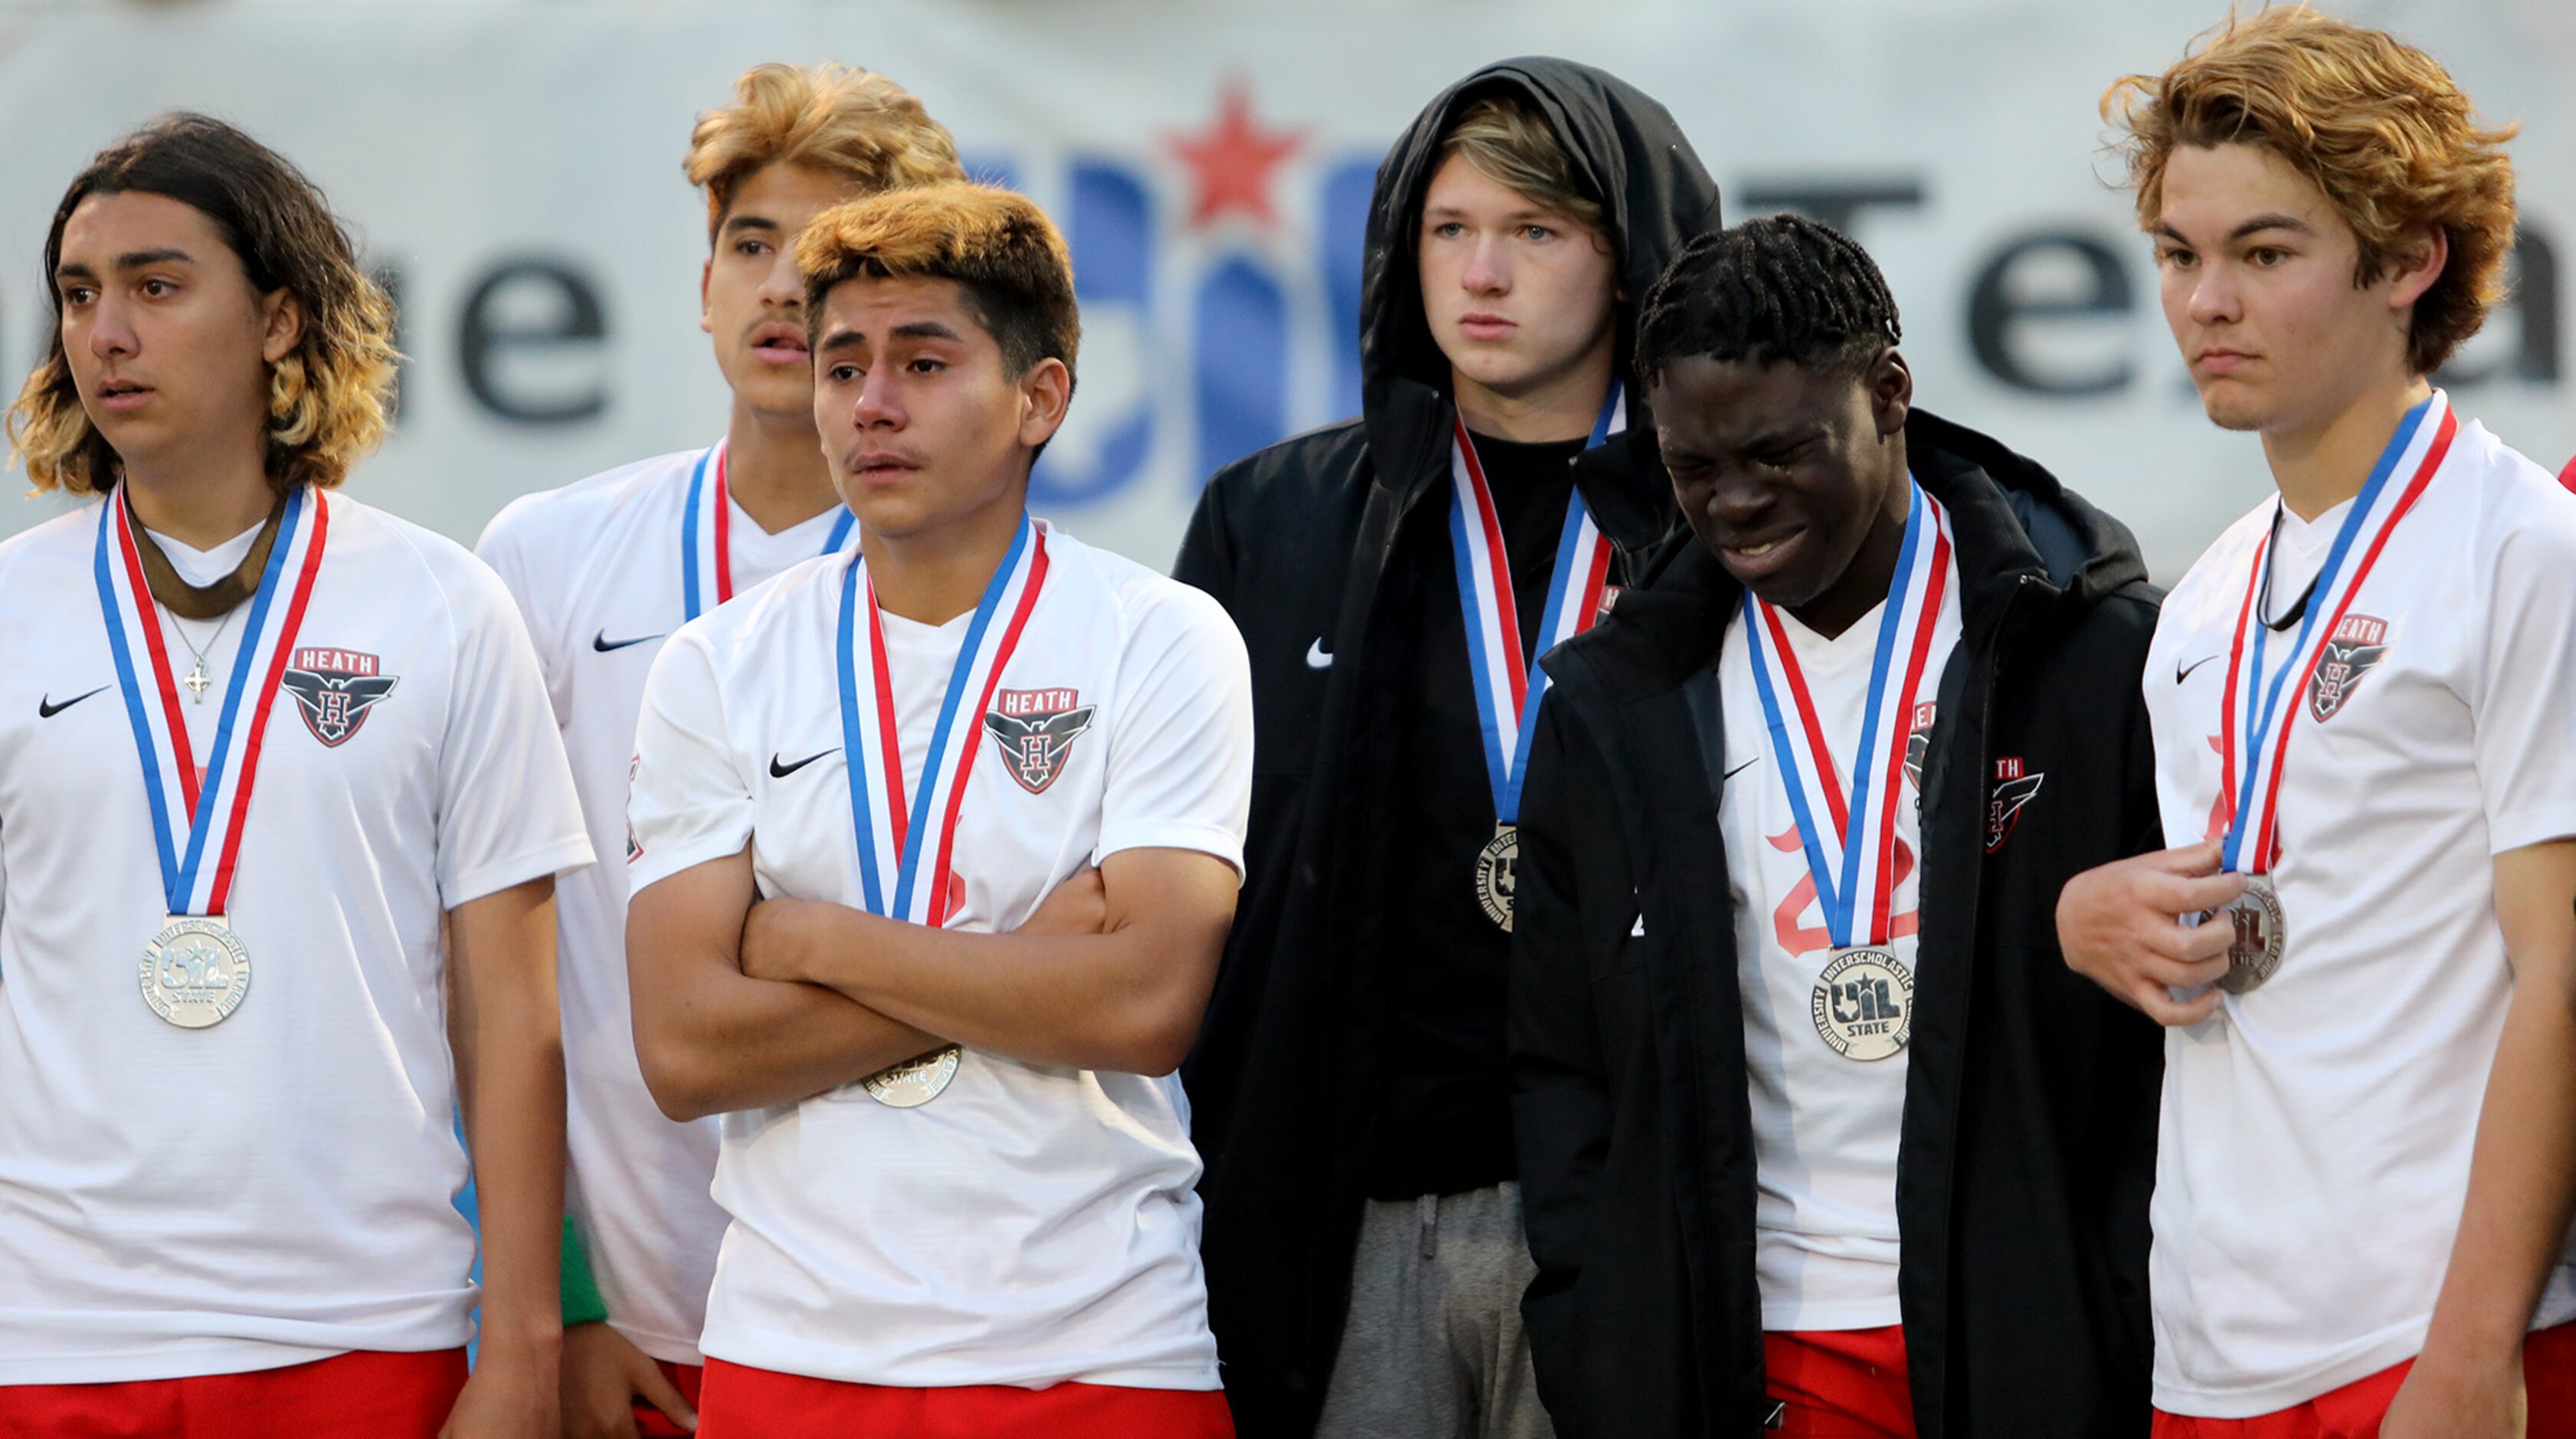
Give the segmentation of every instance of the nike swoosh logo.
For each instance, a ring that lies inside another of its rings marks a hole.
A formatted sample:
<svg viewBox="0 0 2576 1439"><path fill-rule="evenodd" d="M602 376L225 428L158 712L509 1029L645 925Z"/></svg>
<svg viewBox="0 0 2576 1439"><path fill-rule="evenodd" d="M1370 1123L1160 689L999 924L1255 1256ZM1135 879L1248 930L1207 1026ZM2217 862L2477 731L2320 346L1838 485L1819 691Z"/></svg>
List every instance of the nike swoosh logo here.
<svg viewBox="0 0 2576 1439"><path fill-rule="evenodd" d="M49 696L40 697L39 715L40 719L50 717L103 691L107 686L102 686L58 704L50 702Z"/></svg>
<svg viewBox="0 0 2576 1439"><path fill-rule="evenodd" d="M1722 777L1722 782L1730 781L1745 770L1760 762L1759 756L1726 771Z"/></svg>
<svg viewBox="0 0 2576 1439"><path fill-rule="evenodd" d="M1334 658L1333 654L1324 650L1319 637L1311 643L1304 660L1310 668L1317 670L1327 669L1332 665Z"/></svg>
<svg viewBox="0 0 2576 1439"><path fill-rule="evenodd" d="M775 753L769 767L769 773L774 778L785 778L802 768L836 751L840 748L836 746L789 764L782 764Z"/></svg>
<svg viewBox="0 0 2576 1439"><path fill-rule="evenodd" d="M661 633L612 641L606 637L604 628L594 636L594 651L605 653L666 637Z"/></svg>
<svg viewBox="0 0 2576 1439"><path fill-rule="evenodd" d="M2220 656L2214 653L2186 665L2177 664L2177 686L2183 683L2193 671Z"/></svg>

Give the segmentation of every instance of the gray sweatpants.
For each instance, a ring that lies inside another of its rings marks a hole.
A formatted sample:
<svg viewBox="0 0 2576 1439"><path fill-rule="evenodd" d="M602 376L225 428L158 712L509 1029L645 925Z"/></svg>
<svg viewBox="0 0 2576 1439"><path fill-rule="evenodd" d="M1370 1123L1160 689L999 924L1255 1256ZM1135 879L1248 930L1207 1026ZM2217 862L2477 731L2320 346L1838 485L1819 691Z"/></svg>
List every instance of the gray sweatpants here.
<svg viewBox="0 0 2576 1439"><path fill-rule="evenodd" d="M1518 1186L1508 1182L1495 1187L1415 1200L1366 1202L1354 1263L1351 1303L1316 1433L1318 1439L1553 1439L1553 1428L1539 1401L1518 1302L1535 1272L1524 1239Z"/></svg>

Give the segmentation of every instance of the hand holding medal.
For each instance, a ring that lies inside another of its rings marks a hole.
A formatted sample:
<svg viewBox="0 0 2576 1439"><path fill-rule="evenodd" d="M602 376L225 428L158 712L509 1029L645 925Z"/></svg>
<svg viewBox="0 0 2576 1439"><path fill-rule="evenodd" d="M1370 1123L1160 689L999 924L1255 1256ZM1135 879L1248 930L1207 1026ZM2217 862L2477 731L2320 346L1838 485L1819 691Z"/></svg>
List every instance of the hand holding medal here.
<svg viewBox="0 0 2576 1439"><path fill-rule="evenodd" d="M1570 497L1536 645L1524 653L1509 559L1496 505L1463 420L1453 418L1453 501L1450 518L1451 538L1482 740L1496 816L1495 832L1477 857L1477 899L1490 921L1510 933L1517 852L1516 817L1540 700L1549 682L1537 659L1556 644L1589 628L1597 618L1613 547L1585 509L1579 490ZM1593 428L1589 444L1596 447L1624 425L1624 396L1614 383Z"/></svg>
<svg viewBox="0 0 2576 1439"><path fill-rule="evenodd" d="M1930 672L1929 654L1950 570L1951 542L1946 512L1909 479L1910 502L1904 540L1879 623L1862 728L1847 798L1805 680L1776 608L1747 589L1741 596L1750 665L1764 712L1773 756L1788 795L1832 949L1812 994L1811 1018L1825 1043L1846 1059L1865 1062L1894 1057L1910 1043L1912 975L1891 949L1897 822L1909 718ZM1784 690L1794 707L1796 724L1780 701Z"/></svg>

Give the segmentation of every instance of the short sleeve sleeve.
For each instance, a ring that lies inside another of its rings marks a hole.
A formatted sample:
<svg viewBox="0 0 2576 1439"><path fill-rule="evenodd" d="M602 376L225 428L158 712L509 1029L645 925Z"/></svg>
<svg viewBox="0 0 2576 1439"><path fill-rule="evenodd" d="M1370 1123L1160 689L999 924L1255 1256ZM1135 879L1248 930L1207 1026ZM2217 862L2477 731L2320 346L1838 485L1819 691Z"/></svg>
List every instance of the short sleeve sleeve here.
<svg viewBox="0 0 2576 1439"><path fill-rule="evenodd" d="M1202 592L1171 584L1140 607L1120 659L1119 711L1111 741L1097 857L1132 848L1184 848L1209 853L1232 865L1240 878L1252 772L1253 732L1248 658L1241 638L1222 608Z"/></svg>
<svg viewBox="0 0 2576 1439"><path fill-rule="evenodd" d="M2470 702L2473 730L2472 751L2493 854L2576 834L2576 729L2576 586L2567 579L2576 569L2576 503L2553 491L2538 496L2540 514L2516 518L2498 546L2488 594L2488 630Z"/></svg>
<svg viewBox="0 0 2576 1439"><path fill-rule="evenodd" d="M751 781L737 761L730 743L713 651L699 625L684 626L664 647L648 675L638 723L635 764L629 799L629 881L631 893L696 865L739 853L753 833L754 803Z"/></svg>
<svg viewBox="0 0 2576 1439"><path fill-rule="evenodd" d="M442 902L448 909L523 882L580 868L593 860L570 768L524 624L494 574L477 561L462 559L471 572L449 590L458 635L452 687L438 763L439 811L437 874Z"/></svg>

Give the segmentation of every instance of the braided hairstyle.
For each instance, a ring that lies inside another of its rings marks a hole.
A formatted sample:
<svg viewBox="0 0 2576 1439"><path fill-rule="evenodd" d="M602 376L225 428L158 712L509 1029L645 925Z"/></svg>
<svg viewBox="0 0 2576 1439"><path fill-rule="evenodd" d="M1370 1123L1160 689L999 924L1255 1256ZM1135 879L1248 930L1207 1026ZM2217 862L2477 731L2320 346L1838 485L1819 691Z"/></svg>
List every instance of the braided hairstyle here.
<svg viewBox="0 0 2576 1439"><path fill-rule="evenodd" d="M1857 375L1902 335L1897 309L1878 267L1859 245L1835 229L1801 215L1785 214L1755 219L1691 238L1648 292L1639 321L1634 367L1649 385L1657 383L1670 361L1693 356L1764 366L1781 360L1807 367L1833 366Z"/></svg>

